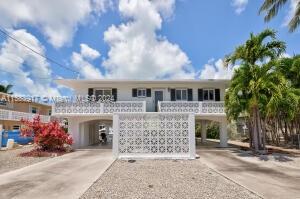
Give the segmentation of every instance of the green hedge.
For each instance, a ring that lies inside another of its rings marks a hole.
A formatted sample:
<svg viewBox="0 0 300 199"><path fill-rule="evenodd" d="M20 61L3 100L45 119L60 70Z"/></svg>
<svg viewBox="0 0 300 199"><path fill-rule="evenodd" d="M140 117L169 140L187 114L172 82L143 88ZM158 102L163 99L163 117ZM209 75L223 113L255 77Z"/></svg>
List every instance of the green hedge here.
<svg viewBox="0 0 300 199"><path fill-rule="evenodd" d="M218 123L212 123L214 122L210 123L207 127L207 138L214 139L219 139L219 127ZM195 136L200 138L201 136L201 126L200 124L196 124L195 129Z"/></svg>
<svg viewBox="0 0 300 199"><path fill-rule="evenodd" d="M218 123L212 123L208 125L207 128L207 138L214 139L219 139L219 133L220 135L219 127Z"/></svg>

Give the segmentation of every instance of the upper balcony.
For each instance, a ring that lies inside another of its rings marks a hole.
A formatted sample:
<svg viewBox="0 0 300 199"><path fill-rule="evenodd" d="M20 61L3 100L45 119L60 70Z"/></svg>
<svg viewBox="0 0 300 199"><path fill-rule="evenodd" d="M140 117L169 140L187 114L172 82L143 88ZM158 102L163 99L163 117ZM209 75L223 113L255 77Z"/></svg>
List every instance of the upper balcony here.
<svg viewBox="0 0 300 199"><path fill-rule="evenodd" d="M33 119L33 118L37 117L38 114L27 113L23 112L15 111L0 109L0 120L8 120L17 121L21 121L21 119L28 120L32 121ZM45 123L50 122L50 116L43 115L39 115L41 120L41 122Z"/></svg>
<svg viewBox="0 0 300 199"><path fill-rule="evenodd" d="M158 110L161 112L192 112L196 114L197 115L212 115L221 116L225 115L225 113L224 102L222 101L203 102L195 101L159 101L158 104Z"/></svg>
<svg viewBox="0 0 300 199"><path fill-rule="evenodd" d="M146 112L146 102L144 101L123 101L111 102L103 103L91 101L87 101L85 102L59 102L54 104L52 108L52 114L56 116L95 116L99 115L116 113L123 112Z"/></svg>

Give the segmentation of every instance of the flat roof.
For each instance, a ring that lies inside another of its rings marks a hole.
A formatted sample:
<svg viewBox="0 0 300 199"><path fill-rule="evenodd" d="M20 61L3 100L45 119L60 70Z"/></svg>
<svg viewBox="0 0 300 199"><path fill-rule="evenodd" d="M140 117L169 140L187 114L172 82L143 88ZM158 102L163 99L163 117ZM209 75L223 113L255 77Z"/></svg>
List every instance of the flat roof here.
<svg viewBox="0 0 300 199"><path fill-rule="evenodd" d="M219 83L228 84L230 83L230 79L188 79L160 80L144 80L124 79L56 79L55 82L62 85L73 88L75 86L79 84L97 84L101 83L106 84L119 84L128 83L132 84L136 83L141 84L168 84L187 83Z"/></svg>

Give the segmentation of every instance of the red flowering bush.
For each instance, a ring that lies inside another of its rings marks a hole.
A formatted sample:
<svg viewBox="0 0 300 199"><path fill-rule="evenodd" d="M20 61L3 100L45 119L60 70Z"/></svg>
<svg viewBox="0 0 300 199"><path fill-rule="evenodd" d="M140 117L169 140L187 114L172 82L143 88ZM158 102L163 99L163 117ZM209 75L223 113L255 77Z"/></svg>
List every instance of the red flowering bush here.
<svg viewBox="0 0 300 199"><path fill-rule="evenodd" d="M48 151L62 150L65 151L67 147L73 143L73 140L71 136L67 133L65 131L60 125L57 121L52 121L48 123L42 123L40 119L40 116L38 116L33 119L33 121L26 120L22 120L23 127L21 129L21 135L24 136L34 137L34 142L41 150Z"/></svg>

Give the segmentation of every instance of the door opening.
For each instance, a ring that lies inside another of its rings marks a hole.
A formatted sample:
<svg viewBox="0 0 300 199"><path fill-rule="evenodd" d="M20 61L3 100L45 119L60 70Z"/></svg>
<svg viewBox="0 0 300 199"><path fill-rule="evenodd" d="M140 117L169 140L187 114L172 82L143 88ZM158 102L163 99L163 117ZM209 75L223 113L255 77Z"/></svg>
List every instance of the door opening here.
<svg viewBox="0 0 300 199"><path fill-rule="evenodd" d="M155 112L159 111L158 110L158 101L163 101L163 91L161 90L156 90L155 92L154 90L155 98Z"/></svg>

